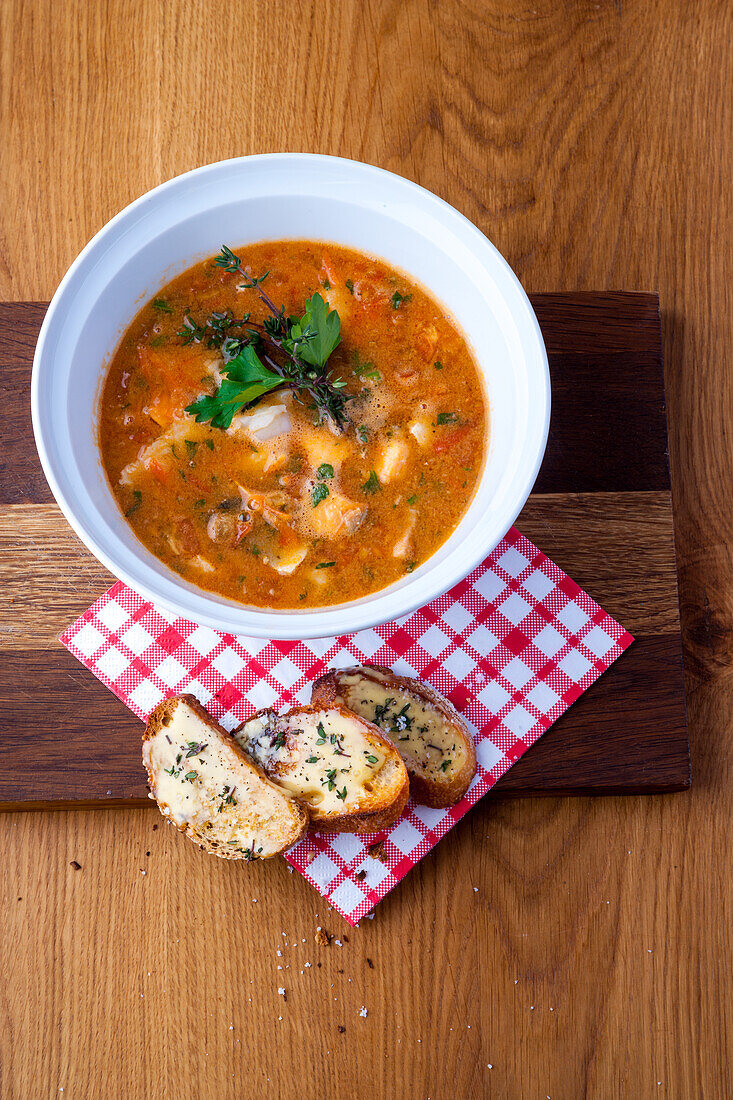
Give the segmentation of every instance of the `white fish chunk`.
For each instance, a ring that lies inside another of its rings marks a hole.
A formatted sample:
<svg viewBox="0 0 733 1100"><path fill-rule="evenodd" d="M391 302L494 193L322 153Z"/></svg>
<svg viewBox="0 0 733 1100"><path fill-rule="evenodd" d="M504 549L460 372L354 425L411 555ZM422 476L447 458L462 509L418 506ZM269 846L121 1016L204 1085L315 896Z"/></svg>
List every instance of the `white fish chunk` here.
<svg viewBox="0 0 733 1100"><path fill-rule="evenodd" d="M388 440L384 445L378 461L375 466L375 471L380 482L386 484L395 480L404 474L410 454L410 445L403 437L395 435L392 439Z"/></svg>
<svg viewBox="0 0 733 1100"><path fill-rule="evenodd" d="M256 444L290 432L292 425L289 410L290 395L278 394L277 397L265 398L253 408L236 415L227 431L231 435L236 437L244 435Z"/></svg>

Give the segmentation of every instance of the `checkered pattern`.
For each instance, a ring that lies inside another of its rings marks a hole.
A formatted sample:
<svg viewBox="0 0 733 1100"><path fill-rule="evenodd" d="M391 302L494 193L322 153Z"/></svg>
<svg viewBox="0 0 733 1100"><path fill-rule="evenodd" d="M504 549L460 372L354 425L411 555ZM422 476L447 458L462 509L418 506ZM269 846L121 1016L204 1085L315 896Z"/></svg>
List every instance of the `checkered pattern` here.
<svg viewBox="0 0 733 1100"><path fill-rule="evenodd" d="M218 633L164 612L118 582L60 636L64 645L143 720L164 697L190 691L229 730L257 709L271 705L278 708L310 700L310 682L325 671L369 660L392 668L397 673L418 676L451 700L471 726L477 745L478 771L464 799L453 808L436 810L409 802L402 818L390 830L370 836L311 834L288 852L286 859L353 925L385 895L632 642L632 636L514 528L486 560L452 590L406 618L354 634L309 641L270 641Z"/></svg>

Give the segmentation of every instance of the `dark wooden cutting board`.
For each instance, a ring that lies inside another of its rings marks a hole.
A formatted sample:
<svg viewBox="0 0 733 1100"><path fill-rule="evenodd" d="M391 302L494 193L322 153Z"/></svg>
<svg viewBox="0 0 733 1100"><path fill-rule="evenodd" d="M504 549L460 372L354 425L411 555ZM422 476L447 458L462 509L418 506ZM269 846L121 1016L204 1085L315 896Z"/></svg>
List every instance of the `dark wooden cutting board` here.
<svg viewBox="0 0 733 1100"><path fill-rule="evenodd" d="M649 293L537 294L532 299L547 345L552 377L553 407L549 446L534 492L516 525L637 637L636 642L498 783L491 795L638 793L682 790L691 784L687 733L658 299ZM0 471L0 808L107 804L148 805L140 757L140 722L58 643L58 634L114 580L75 539L54 503L37 459L29 417L29 382L35 342L46 306L40 303L0 303L0 390L5 428Z"/></svg>

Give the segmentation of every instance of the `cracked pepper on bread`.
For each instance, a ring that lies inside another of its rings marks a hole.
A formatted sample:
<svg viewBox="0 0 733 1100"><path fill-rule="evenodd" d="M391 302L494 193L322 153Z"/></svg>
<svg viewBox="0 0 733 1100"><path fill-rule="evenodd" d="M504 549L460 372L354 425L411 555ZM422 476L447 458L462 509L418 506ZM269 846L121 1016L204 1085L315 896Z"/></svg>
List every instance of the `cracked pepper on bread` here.
<svg viewBox="0 0 733 1100"><path fill-rule="evenodd" d="M415 801L436 808L453 805L463 797L476 772L476 754L474 741L466 725L450 703L427 685L416 679L397 675L382 666L367 664L339 670L332 670L314 682L312 694L312 706L338 705L349 709L377 726L394 745L404 760L410 777L410 790Z"/></svg>
<svg viewBox="0 0 733 1100"><path fill-rule="evenodd" d="M216 723L192 695L182 695L160 703L150 715L143 737L143 760L148 776L151 795L157 802L162 814L205 850L222 858L248 861L270 858L290 847L302 837L308 826L308 811L288 790L271 781L222 726Z"/></svg>
<svg viewBox="0 0 733 1100"><path fill-rule="evenodd" d="M392 743L370 722L340 705L295 707L279 717L273 709L260 711L233 732L235 739L272 779L307 805L313 829L326 832L374 832L392 825L401 815L409 795L409 779L404 763Z"/></svg>

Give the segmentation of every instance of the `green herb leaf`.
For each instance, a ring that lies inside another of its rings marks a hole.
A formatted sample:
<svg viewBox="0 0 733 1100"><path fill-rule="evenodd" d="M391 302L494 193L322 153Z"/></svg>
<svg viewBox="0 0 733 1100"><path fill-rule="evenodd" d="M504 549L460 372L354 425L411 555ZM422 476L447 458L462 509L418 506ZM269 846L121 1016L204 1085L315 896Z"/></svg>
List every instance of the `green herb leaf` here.
<svg viewBox="0 0 733 1100"><path fill-rule="evenodd" d="M434 366L435 370L442 370L443 368L443 364L439 361L435 361Z"/></svg>
<svg viewBox="0 0 733 1100"><path fill-rule="evenodd" d="M140 506L142 501L142 492L137 489L133 491L134 501L130 508L125 512L125 516L128 517L135 513Z"/></svg>
<svg viewBox="0 0 733 1100"><path fill-rule="evenodd" d="M185 778L186 780L191 782L197 778L198 774L196 771L191 771L185 774Z"/></svg>
<svg viewBox="0 0 733 1100"><path fill-rule="evenodd" d="M306 763L317 763L320 758L318 755L314 755L306 759Z"/></svg>
<svg viewBox="0 0 733 1100"><path fill-rule="evenodd" d="M317 476L321 479L332 479L334 476L334 468L331 464L323 463L317 468Z"/></svg>
<svg viewBox="0 0 733 1100"><path fill-rule="evenodd" d="M369 362L365 362L356 366L354 369L354 374L359 377L366 378L377 382L381 382L381 373L375 368L373 363Z"/></svg>
<svg viewBox="0 0 733 1100"><path fill-rule="evenodd" d="M351 279L347 279L345 282L346 287L353 296L354 293L354 284Z"/></svg>
<svg viewBox="0 0 733 1100"><path fill-rule="evenodd" d="M412 506L413 505L417 503L418 499L418 495L414 494L407 499L407 503Z"/></svg>
<svg viewBox="0 0 733 1100"><path fill-rule="evenodd" d="M364 492L370 495L375 493L381 490L381 486L377 477L376 472L372 470L367 481L363 484L362 488Z"/></svg>
<svg viewBox="0 0 733 1100"><path fill-rule="evenodd" d="M411 294L405 295L400 294L397 290L395 292L390 300L393 309L398 309L403 302L407 302L411 300L412 296Z"/></svg>
<svg viewBox="0 0 733 1100"><path fill-rule="evenodd" d="M405 564L405 572L410 573L415 570L416 563L415 561L411 561Z"/></svg>
<svg viewBox="0 0 733 1100"><path fill-rule="evenodd" d="M459 417L454 413L439 413L437 417L437 425L444 425L458 423Z"/></svg>
<svg viewBox="0 0 733 1100"><path fill-rule="evenodd" d="M314 487L312 491L312 504L314 508L329 496L329 487L322 482L318 482Z"/></svg>
<svg viewBox="0 0 733 1100"><path fill-rule="evenodd" d="M320 562L316 564L315 568L318 569L328 568L336 565L336 561L330 561L328 562Z"/></svg>
<svg viewBox="0 0 733 1100"><path fill-rule="evenodd" d="M346 801L347 795L347 789L345 786L341 792L337 791L336 794L337 799Z"/></svg>
<svg viewBox="0 0 733 1100"><path fill-rule="evenodd" d="M357 435L360 441L365 444L368 442L368 429L365 425L361 425L357 430Z"/></svg>
<svg viewBox="0 0 733 1100"><path fill-rule="evenodd" d="M378 759L376 756L372 755L367 755L366 759L369 763L374 764L378 763Z"/></svg>
<svg viewBox="0 0 733 1100"><path fill-rule="evenodd" d="M165 299L157 298L152 301L153 308L160 312L169 314L173 312L173 309Z"/></svg>
<svg viewBox="0 0 733 1100"><path fill-rule="evenodd" d="M225 365L224 370L228 377L223 380L219 389L213 397L206 395L185 409L199 422L210 421L213 426L226 429L230 426L234 415L245 406L282 384L282 378L264 366L251 345L247 345L240 352L238 356Z"/></svg>
<svg viewBox="0 0 733 1100"><path fill-rule="evenodd" d="M290 340L298 344L298 357L314 367L324 367L329 357L340 342L340 320L337 311L331 311L321 295L317 293L305 302L305 312L302 318L291 324L289 334Z"/></svg>
<svg viewBox="0 0 733 1100"><path fill-rule="evenodd" d="M452 762L449 758L440 764L440 769L445 773Z"/></svg>

